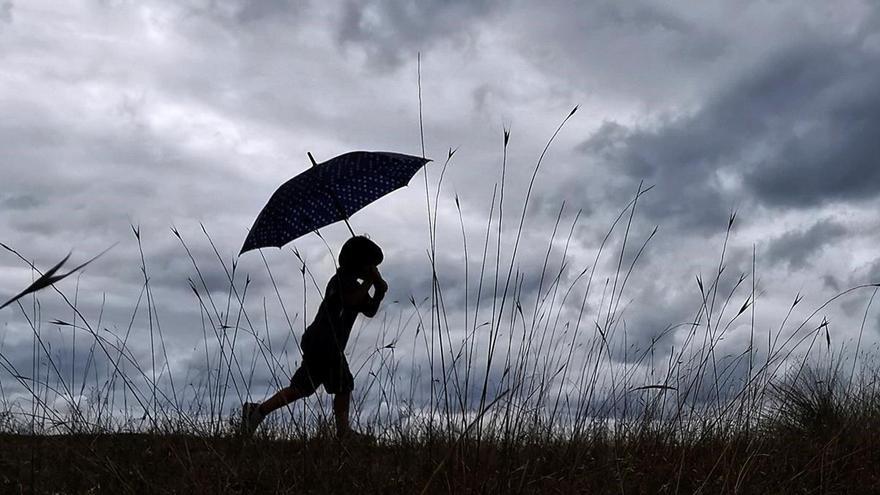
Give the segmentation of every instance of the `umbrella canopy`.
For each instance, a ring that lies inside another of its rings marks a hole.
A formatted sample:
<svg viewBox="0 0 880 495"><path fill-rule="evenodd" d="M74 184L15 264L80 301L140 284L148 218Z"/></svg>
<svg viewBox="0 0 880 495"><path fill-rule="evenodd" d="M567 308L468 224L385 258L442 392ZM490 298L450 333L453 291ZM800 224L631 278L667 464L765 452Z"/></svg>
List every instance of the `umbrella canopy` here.
<svg viewBox="0 0 880 495"><path fill-rule="evenodd" d="M407 185L416 172L430 160L420 157L396 153L356 151L344 154L312 167L283 184L273 195L258 216L245 241L241 252L267 247L279 247L299 237L341 220L345 220L354 213L372 202L393 191Z"/></svg>

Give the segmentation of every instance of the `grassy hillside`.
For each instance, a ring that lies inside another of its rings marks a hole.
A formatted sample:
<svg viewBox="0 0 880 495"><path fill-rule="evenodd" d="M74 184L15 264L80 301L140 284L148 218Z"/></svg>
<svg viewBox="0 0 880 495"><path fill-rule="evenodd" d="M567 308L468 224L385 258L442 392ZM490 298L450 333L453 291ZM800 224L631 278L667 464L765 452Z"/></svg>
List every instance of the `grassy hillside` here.
<svg viewBox="0 0 880 495"><path fill-rule="evenodd" d="M435 440L385 443L340 443L328 435L296 440L256 439L244 442L236 438L135 434L33 436L0 435L0 493L178 493L201 494L250 493L552 493L878 493L880 489L880 425L876 416L863 423L854 422L812 432L788 428L737 435L711 434L682 443L659 433L635 432L617 439L603 436L579 440L528 439L517 443Z"/></svg>

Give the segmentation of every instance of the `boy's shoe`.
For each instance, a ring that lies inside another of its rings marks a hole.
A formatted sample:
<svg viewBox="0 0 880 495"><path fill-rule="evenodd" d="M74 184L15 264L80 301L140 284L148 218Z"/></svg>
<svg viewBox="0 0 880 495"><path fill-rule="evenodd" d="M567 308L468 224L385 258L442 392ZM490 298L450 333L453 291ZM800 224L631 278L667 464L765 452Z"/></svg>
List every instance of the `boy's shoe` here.
<svg viewBox="0 0 880 495"><path fill-rule="evenodd" d="M240 427L242 436L251 437L265 417L266 416L259 411L260 403L244 403L242 407L242 415Z"/></svg>

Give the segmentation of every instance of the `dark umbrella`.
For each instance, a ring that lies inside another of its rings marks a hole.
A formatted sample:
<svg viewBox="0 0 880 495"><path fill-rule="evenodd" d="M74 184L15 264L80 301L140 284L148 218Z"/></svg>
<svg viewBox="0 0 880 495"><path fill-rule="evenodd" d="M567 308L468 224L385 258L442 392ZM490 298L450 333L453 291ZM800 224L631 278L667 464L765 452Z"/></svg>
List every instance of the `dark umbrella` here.
<svg viewBox="0 0 880 495"><path fill-rule="evenodd" d="M416 172L430 160L420 157L388 152L373 152L357 151L344 154L317 165L309 153L313 166L285 183L273 195L258 216L245 241L241 252L267 247L279 247L299 237L341 220L346 220L353 214L370 203L395 190L407 185Z"/></svg>

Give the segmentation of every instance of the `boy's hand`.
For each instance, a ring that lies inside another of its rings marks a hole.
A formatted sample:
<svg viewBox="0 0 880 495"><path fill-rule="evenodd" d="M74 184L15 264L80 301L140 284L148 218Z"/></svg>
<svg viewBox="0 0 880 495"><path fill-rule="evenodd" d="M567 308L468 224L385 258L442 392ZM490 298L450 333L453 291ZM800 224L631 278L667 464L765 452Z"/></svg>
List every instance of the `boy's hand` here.
<svg viewBox="0 0 880 495"><path fill-rule="evenodd" d="M363 283L356 292L360 294L359 300L351 302L351 306L356 308L364 315L371 318L377 313L378 308L388 289L388 285L382 278L378 270L374 265L363 271ZM369 296L369 290L371 284L374 288L374 296Z"/></svg>
<svg viewBox="0 0 880 495"><path fill-rule="evenodd" d="M381 276L379 272L377 267L372 267L370 272L371 280L377 291L383 293L387 292L388 288L387 284Z"/></svg>

